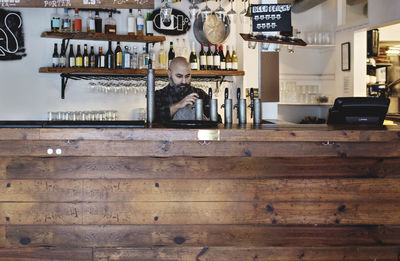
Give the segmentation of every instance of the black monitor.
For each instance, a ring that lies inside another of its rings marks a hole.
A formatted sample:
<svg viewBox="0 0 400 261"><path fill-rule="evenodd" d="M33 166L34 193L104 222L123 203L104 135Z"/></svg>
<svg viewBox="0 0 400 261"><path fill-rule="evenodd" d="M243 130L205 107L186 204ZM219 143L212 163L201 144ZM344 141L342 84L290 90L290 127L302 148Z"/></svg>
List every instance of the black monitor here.
<svg viewBox="0 0 400 261"><path fill-rule="evenodd" d="M388 98L378 97L380 98L368 97L340 97L335 100L333 107L329 109L327 124L347 124L368 125L372 125L379 126L383 125L384 120L389 106L390 101Z"/></svg>

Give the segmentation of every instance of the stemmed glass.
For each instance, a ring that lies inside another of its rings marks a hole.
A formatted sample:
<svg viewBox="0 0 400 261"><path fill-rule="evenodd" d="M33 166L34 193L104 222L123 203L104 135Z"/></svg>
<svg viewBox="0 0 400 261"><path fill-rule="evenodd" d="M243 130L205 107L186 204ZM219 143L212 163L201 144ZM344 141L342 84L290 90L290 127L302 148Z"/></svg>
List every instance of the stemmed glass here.
<svg viewBox="0 0 400 261"><path fill-rule="evenodd" d="M164 0L164 2L160 10L160 14L162 22L165 23L169 23L171 22L172 8L168 3L168 0Z"/></svg>
<svg viewBox="0 0 400 261"><path fill-rule="evenodd" d="M244 9L239 13L243 15L246 14L247 10L246 5L246 1L248 0L241 0L243 1L243 5Z"/></svg>
<svg viewBox="0 0 400 261"><path fill-rule="evenodd" d="M199 8L197 4L195 4L195 0L192 0L192 3L190 7L189 6L190 19L193 20L196 16L197 12L198 14Z"/></svg>
<svg viewBox="0 0 400 261"><path fill-rule="evenodd" d="M209 15L211 14L211 10L208 6L208 0L206 0L206 4L205 9L204 7L201 11L202 19L202 21L205 22L208 16Z"/></svg>
<svg viewBox="0 0 400 261"><path fill-rule="evenodd" d="M231 5L231 9L227 12L227 14L229 18L232 23L234 22L234 20L236 13L233 8L233 6L234 0L230 0Z"/></svg>
<svg viewBox="0 0 400 261"><path fill-rule="evenodd" d="M221 0L219 0L219 6L214 12L217 17L222 21L224 21L225 14L225 10L221 5Z"/></svg>

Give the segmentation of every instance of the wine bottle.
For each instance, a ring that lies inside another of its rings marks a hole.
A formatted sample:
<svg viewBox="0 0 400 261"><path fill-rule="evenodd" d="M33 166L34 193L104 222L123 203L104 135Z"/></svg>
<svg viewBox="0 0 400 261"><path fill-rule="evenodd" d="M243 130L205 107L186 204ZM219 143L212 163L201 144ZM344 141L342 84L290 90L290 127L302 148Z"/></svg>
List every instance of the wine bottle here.
<svg viewBox="0 0 400 261"><path fill-rule="evenodd" d="M166 69L167 67L166 62L167 64L166 53L164 46L164 42L162 42L161 45L159 53L159 61L160 69Z"/></svg>
<svg viewBox="0 0 400 261"><path fill-rule="evenodd" d="M128 35L136 35L136 20L133 14L132 13L132 9L129 9L129 14L127 18Z"/></svg>
<svg viewBox="0 0 400 261"><path fill-rule="evenodd" d="M117 30L116 20L112 17L112 13L110 10L109 15L109 16L105 21L105 34L116 34Z"/></svg>
<svg viewBox="0 0 400 261"><path fill-rule="evenodd" d="M137 26L136 31L138 36L143 36L144 34L144 18L141 12L141 9L139 9L138 12L138 14L136 18L136 28Z"/></svg>
<svg viewBox="0 0 400 261"><path fill-rule="evenodd" d="M89 68L90 66L90 64L89 57L87 44L84 44L83 60L83 67L85 68Z"/></svg>
<svg viewBox="0 0 400 261"><path fill-rule="evenodd" d="M64 10L64 14L62 18L61 25L61 31L64 32L71 32L72 30L72 25L71 18L68 13L68 9L66 7Z"/></svg>
<svg viewBox="0 0 400 261"><path fill-rule="evenodd" d="M95 31L95 18L93 16L93 12L91 11L89 11L89 15L86 21L87 32L90 33L96 32Z"/></svg>
<svg viewBox="0 0 400 261"><path fill-rule="evenodd" d="M89 56L89 60L90 68L95 68L97 64L96 60L96 56L94 52L94 46L91 46L91 50Z"/></svg>
<svg viewBox="0 0 400 261"><path fill-rule="evenodd" d="M148 35L152 36L153 34L153 20L149 17L151 17L151 13L149 11L146 16L146 35Z"/></svg>
<svg viewBox="0 0 400 261"><path fill-rule="evenodd" d="M73 21L73 28L74 32L81 32L82 30L82 19L79 15L79 10L77 9L75 9L75 13Z"/></svg>
<svg viewBox="0 0 400 261"><path fill-rule="evenodd" d="M170 49L168 53L168 66L169 66L171 62L175 57L175 52L173 47L173 43L171 40L170 45Z"/></svg>
<svg viewBox="0 0 400 261"><path fill-rule="evenodd" d="M220 61L220 69L222 70L226 70L226 61L223 50L223 45L221 44L219 49Z"/></svg>
<svg viewBox="0 0 400 261"><path fill-rule="evenodd" d="M213 65L214 63L213 69L215 70L219 70L221 69L220 64L220 56L218 50L218 46L219 45L215 44L215 50L213 54Z"/></svg>
<svg viewBox="0 0 400 261"><path fill-rule="evenodd" d="M65 39L63 39L62 42L60 55L59 60L59 67L63 68L66 67L66 52Z"/></svg>
<svg viewBox="0 0 400 261"><path fill-rule="evenodd" d="M122 68L122 59L123 55L122 54L122 50L120 46L120 42L118 40L117 45L117 46L114 53L115 53L115 68L120 69Z"/></svg>
<svg viewBox="0 0 400 261"><path fill-rule="evenodd" d="M51 21L51 31L54 32L59 32L60 30L60 16L58 14L58 10L56 7L55 12L52 16Z"/></svg>
<svg viewBox="0 0 400 261"><path fill-rule="evenodd" d="M205 55L204 48L204 44L201 44L201 49L199 53L200 61L200 70L206 70L207 66L206 53Z"/></svg>
<svg viewBox="0 0 400 261"><path fill-rule="evenodd" d="M83 66L83 59L80 48L80 44L78 44L77 47L77 53L75 59L75 67L82 68Z"/></svg>
<svg viewBox="0 0 400 261"><path fill-rule="evenodd" d="M95 23L95 32L98 33L102 33L102 19L99 14L99 11L95 11L95 19L94 17Z"/></svg>
<svg viewBox="0 0 400 261"><path fill-rule="evenodd" d="M227 46L226 59L225 57L226 61L226 70L232 70L232 62L229 50L229 46Z"/></svg>
<svg viewBox="0 0 400 261"><path fill-rule="evenodd" d="M206 54L207 60L207 70L213 70L213 54L211 50L211 44L208 44L208 49Z"/></svg>
<svg viewBox="0 0 400 261"><path fill-rule="evenodd" d="M68 66L72 68L75 67L75 57L74 53L73 46L74 45L70 44L70 48L68 56Z"/></svg>
<svg viewBox="0 0 400 261"><path fill-rule="evenodd" d="M59 67L59 60L58 47L56 42L54 45L54 48L52 58L52 67Z"/></svg>
<svg viewBox="0 0 400 261"><path fill-rule="evenodd" d="M115 63L114 54L112 50L112 43L113 42L109 41L108 49L105 56L106 56L106 68L110 69L114 69L115 67Z"/></svg>
<svg viewBox="0 0 400 261"><path fill-rule="evenodd" d="M100 46L99 48L99 52L97 62L97 67L100 68L105 68L106 66L105 56L102 51L102 47Z"/></svg>
<svg viewBox="0 0 400 261"><path fill-rule="evenodd" d="M192 42L192 49L189 60L190 61L191 69L194 70L198 70L198 61L195 49L195 42Z"/></svg>
<svg viewBox="0 0 400 261"><path fill-rule="evenodd" d="M238 69L238 59L236 53L236 52L234 49L232 52L232 70L233 70L237 71Z"/></svg>

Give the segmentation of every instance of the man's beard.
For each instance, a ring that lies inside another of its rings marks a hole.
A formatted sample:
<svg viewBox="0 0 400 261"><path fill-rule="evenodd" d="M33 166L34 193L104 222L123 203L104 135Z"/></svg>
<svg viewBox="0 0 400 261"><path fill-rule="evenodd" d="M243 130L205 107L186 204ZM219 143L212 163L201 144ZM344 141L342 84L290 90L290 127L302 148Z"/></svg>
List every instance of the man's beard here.
<svg viewBox="0 0 400 261"><path fill-rule="evenodd" d="M169 77L169 83L171 87L173 87L175 93L179 94L180 96L184 97L188 95L194 91L192 89L190 83L184 83L178 84L178 85L174 83L171 77Z"/></svg>

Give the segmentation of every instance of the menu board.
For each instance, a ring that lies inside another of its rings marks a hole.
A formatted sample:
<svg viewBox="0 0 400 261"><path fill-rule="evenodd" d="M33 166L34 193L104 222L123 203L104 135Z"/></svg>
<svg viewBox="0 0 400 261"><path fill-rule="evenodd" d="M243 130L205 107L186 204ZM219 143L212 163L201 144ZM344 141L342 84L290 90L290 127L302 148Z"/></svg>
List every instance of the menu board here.
<svg viewBox="0 0 400 261"><path fill-rule="evenodd" d="M291 31L291 4L265 4L263 5L251 5L252 11L253 32L270 32L274 31L287 32Z"/></svg>
<svg viewBox="0 0 400 261"><path fill-rule="evenodd" d="M49 8L109 8L126 9L130 8L135 9L154 9L154 0L0 0L0 7L10 7Z"/></svg>

